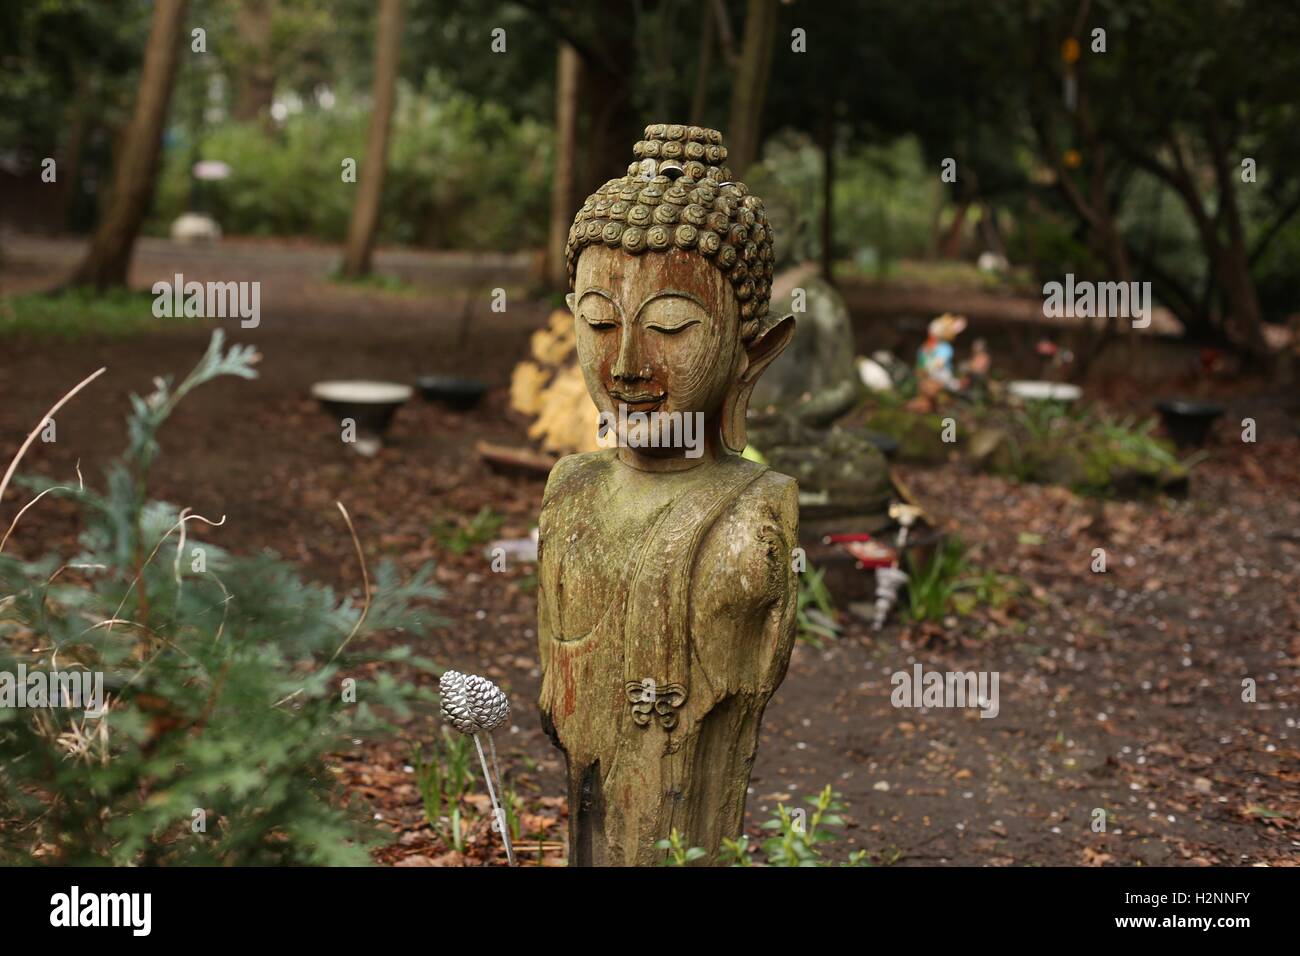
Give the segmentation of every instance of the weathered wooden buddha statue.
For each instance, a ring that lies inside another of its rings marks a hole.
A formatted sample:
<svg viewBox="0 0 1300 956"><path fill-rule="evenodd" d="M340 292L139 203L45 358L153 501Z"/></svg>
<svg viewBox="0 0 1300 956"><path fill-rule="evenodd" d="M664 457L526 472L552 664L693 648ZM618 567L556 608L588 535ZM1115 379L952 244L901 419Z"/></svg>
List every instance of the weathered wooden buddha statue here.
<svg viewBox="0 0 1300 956"><path fill-rule="evenodd" d="M654 124L634 149L636 162L586 200L570 231L567 254L578 353L588 390L618 447L561 459L549 477L540 519L539 641L543 675L540 703L545 728L567 757L571 863L577 865L654 865L665 855L654 844L674 830L713 859L724 837L739 837L763 709L786 673L794 637L796 581L792 568L798 521L796 482L739 456L746 444L746 408L753 383L793 336L794 318L768 315L773 253L762 202L730 179L720 133L695 127Z"/></svg>

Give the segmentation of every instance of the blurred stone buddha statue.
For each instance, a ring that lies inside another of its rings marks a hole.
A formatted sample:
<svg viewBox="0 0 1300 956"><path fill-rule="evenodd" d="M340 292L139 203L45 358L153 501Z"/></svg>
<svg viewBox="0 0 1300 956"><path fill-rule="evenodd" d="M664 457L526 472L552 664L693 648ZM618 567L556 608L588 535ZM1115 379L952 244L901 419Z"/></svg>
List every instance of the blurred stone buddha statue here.
<svg viewBox="0 0 1300 956"><path fill-rule="evenodd" d="M738 455L746 446L746 407L755 382L793 335L794 318L768 315L774 252L762 202L729 177L720 133L696 127L649 125L626 175L609 181L584 203L570 231L567 253L578 357L587 388L615 448L562 458L550 473L540 519L539 645L542 667L540 706L545 727L567 760L571 865L653 865L664 858L656 843L676 830L687 847L702 846L711 861L725 838L738 838L763 709L785 674L794 638L796 584L790 555L798 540L796 482Z"/></svg>

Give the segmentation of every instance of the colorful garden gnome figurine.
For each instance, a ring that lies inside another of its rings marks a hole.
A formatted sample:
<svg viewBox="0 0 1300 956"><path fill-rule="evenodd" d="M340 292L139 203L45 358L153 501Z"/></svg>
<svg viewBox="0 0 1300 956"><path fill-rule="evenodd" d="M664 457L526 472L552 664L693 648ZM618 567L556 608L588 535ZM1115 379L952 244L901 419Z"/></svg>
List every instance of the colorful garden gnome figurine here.
<svg viewBox="0 0 1300 956"><path fill-rule="evenodd" d="M919 377L932 379L948 390L955 390L960 386L954 372L954 351L952 342L966 327L966 317L945 313L931 322L928 328L928 336L918 353L918 369Z"/></svg>
<svg viewBox="0 0 1300 956"><path fill-rule="evenodd" d="M961 387L954 371L954 352L952 341L966 328L966 318L946 313L929 323L927 338L918 352L917 361L917 394L908 407L916 412L925 413L932 412L939 396L946 391L956 391Z"/></svg>
<svg viewBox="0 0 1300 956"><path fill-rule="evenodd" d="M692 126L649 125L624 176L610 180L583 204L569 233L567 255L577 352L587 389L617 447L561 458L550 474L540 515L538 632L542 679L539 703L544 727L566 757L571 865L657 865L665 854L654 845L675 831L687 846L705 849L701 862L715 860L723 839L740 837L747 789L764 708L785 675L795 637L798 495L795 481L746 458L746 410L754 383L794 334L794 317L768 314L774 249L762 202L731 178L720 133Z"/></svg>

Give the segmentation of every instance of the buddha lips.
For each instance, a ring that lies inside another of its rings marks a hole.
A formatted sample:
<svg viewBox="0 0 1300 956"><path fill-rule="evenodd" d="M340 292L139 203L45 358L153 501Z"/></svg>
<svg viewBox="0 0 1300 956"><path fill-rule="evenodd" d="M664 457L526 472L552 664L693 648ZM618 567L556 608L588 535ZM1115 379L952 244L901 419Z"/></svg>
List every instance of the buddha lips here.
<svg viewBox="0 0 1300 956"><path fill-rule="evenodd" d="M599 414L597 437L605 445L612 430L615 445L632 448L685 448L685 457L693 459L701 457L704 449L705 417L702 412L629 411L626 403L619 402L617 413L603 411Z"/></svg>

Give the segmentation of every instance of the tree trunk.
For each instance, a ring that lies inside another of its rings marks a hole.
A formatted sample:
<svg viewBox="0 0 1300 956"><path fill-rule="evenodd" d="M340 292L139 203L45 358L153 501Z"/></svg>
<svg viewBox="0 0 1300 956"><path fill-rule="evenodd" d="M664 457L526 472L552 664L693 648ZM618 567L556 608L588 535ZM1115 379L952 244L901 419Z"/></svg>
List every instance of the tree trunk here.
<svg viewBox="0 0 1300 956"><path fill-rule="evenodd" d="M704 121L711 70L716 27L716 15L711 5L704 4L700 14L703 19L697 56L696 71L688 123L694 125L705 125Z"/></svg>
<svg viewBox="0 0 1300 956"><path fill-rule="evenodd" d="M1109 279L1128 285L1132 280L1132 271L1126 244L1122 238L1115 211L1107 193L1106 154L1102 146L1092 140L1090 148L1094 171L1092 176L1091 205L1094 227L1091 233L1095 250L1110 272ZM1103 328L1098 329L1089 322L1090 345L1081 351L1074 371L1081 380L1100 356L1120 332L1119 323L1121 317L1107 314ZM1137 333L1130 328L1128 338L1128 359L1131 364L1137 361Z"/></svg>
<svg viewBox="0 0 1300 956"><path fill-rule="evenodd" d="M953 221L944 232L939 244L939 258L944 259L954 259L959 257L962 239L970 204L969 199L959 199L957 203Z"/></svg>
<svg viewBox="0 0 1300 956"><path fill-rule="evenodd" d="M761 129L761 119L771 70L777 13L777 0L748 0L745 26L740 57L734 76L729 125L725 132L729 153L727 164L736 178L742 178L747 167L757 159Z"/></svg>
<svg viewBox="0 0 1300 956"><path fill-rule="evenodd" d="M547 283L554 290L567 290L568 278L565 256L568 233L575 211L575 165L577 157L577 124L581 63L577 53L569 44L561 41L558 45L556 104L556 144L552 188L547 265Z"/></svg>
<svg viewBox="0 0 1300 956"><path fill-rule="evenodd" d="M823 152L824 164L821 229L821 274L828 282L833 281L833 190L835 169L834 162L835 145L834 104L828 103L822 126L821 146Z"/></svg>
<svg viewBox="0 0 1300 956"><path fill-rule="evenodd" d="M84 73L80 73L77 80L77 101L70 108L68 139L63 153L61 176L62 185L61 210L58 226L60 232L70 232L79 192L82 161L90 123L87 104L89 95L89 84Z"/></svg>
<svg viewBox="0 0 1300 956"><path fill-rule="evenodd" d="M239 72L239 82L233 116L237 121L248 122L260 119L264 122L269 121L269 110L273 102L275 86L274 64L271 57L272 15L272 0L240 0L236 15L236 20L242 52L242 68Z"/></svg>
<svg viewBox="0 0 1300 956"><path fill-rule="evenodd" d="M178 45L183 32L186 0L158 0L153 9L151 27L131 121L117 156L110 204L93 237L88 252L69 280L69 285L91 285L100 290L126 284L134 244L153 195L163 133L179 56Z"/></svg>
<svg viewBox="0 0 1300 956"><path fill-rule="evenodd" d="M1229 335L1254 358L1263 359L1271 354L1263 334L1261 311L1253 278L1250 272L1243 238L1239 231L1235 233L1230 224L1228 245L1223 247L1218 267L1224 292L1226 317Z"/></svg>
<svg viewBox="0 0 1300 956"><path fill-rule="evenodd" d="M641 138L642 123L650 121L632 107L630 82L639 56L636 29L641 4L635 0L609 0L601 7L603 15L594 31L583 28L583 18L564 17L549 5L535 0L520 0L520 4L536 13L553 35L573 48L580 65L580 85L578 95L577 142L582 145L575 158L573 196L583 197L593 192L612 177L624 175L633 157L629 144Z"/></svg>
<svg viewBox="0 0 1300 956"><path fill-rule="evenodd" d="M979 223L979 230L981 238L986 249L1006 258L1006 249L998 219L997 208L993 201L986 196L981 205L981 217Z"/></svg>
<svg viewBox="0 0 1300 956"><path fill-rule="evenodd" d="M381 0L376 35L376 51L371 120L366 154L364 158L342 266L342 275L355 278L369 274L382 193L395 97L401 35L401 0Z"/></svg>
<svg viewBox="0 0 1300 956"><path fill-rule="evenodd" d="M1250 354L1258 359L1268 357L1269 350L1263 335L1261 311L1255 286L1250 270L1250 259L1235 189L1235 179L1227 157L1227 149L1218 118L1213 112L1208 112L1206 122L1207 138L1211 151L1218 191L1219 208L1227 229L1227 243L1219 245L1219 260L1215 265L1223 286L1227 316L1239 341Z"/></svg>
<svg viewBox="0 0 1300 956"><path fill-rule="evenodd" d="M581 138L587 144L583 164L578 173L576 195L583 196L593 192L610 178L624 175L633 158L630 144L641 138L643 127L637 124L635 111L631 107L631 93L627 65L635 62L636 50L632 31L612 31L602 39L607 56L599 60L582 57L580 102L584 105ZM614 68L611 63L623 64L622 68Z"/></svg>
<svg viewBox="0 0 1300 956"><path fill-rule="evenodd" d="M1086 195L1062 160L1062 153L1051 134L1051 125L1041 106L1032 121L1044 160L1055 170L1058 187L1086 231L1088 246L1108 271L1108 280L1129 283L1133 277L1127 246L1123 238L1110 192L1111 174L1107 151L1093 122L1086 73L1080 69L1076 106L1070 119L1087 160L1088 179ZM1082 380L1119 331L1119 316L1108 315L1103 327L1099 329L1089 321L1071 377ZM1136 362L1136 336L1131 334L1129 360Z"/></svg>

